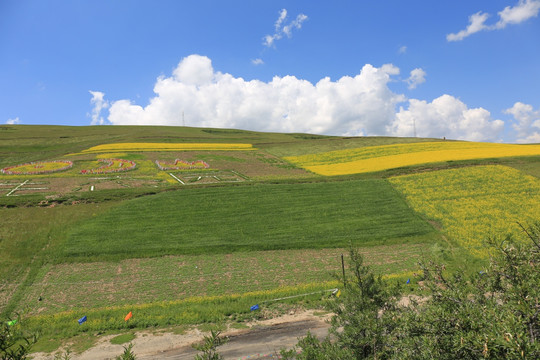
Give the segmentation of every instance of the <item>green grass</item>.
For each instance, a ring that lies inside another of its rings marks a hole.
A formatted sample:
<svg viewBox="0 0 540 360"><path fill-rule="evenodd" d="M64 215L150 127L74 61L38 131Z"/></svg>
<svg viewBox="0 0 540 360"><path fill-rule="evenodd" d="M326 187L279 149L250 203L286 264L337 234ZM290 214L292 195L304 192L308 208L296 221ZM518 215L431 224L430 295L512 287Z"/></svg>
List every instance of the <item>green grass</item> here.
<svg viewBox="0 0 540 360"><path fill-rule="evenodd" d="M119 142L147 142L186 143L207 142L268 144L301 142L305 140L284 134L274 133L264 133L240 130L224 131L216 129L208 129L184 127L154 126L79 126L75 127L63 126L25 125L3 125L0 129L0 168L36 160L48 160L68 154L77 152L96 145Z"/></svg>
<svg viewBox="0 0 540 360"><path fill-rule="evenodd" d="M0 313L13 310L28 288L32 283L42 264L53 259L56 255L52 249L57 248L62 241L62 233L72 224L92 216L108 208L112 203L100 204L82 204L75 207L60 206L52 208L44 207L34 207L0 208L0 217L2 226L0 226Z"/></svg>
<svg viewBox="0 0 540 360"><path fill-rule="evenodd" d="M27 317L23 319L25 326L28 330L44 334L40 341L47 342L57 338L66 339L70 337L86 333L101 334L111 331L128 331L132 329L143 329L156 327L204 324L217 324L229 321L239 321L264 317L267 312L287 304L297 303L310 304L308 303L321 304L321 299L330 297L330 292L325 291L340 285L336 282L319 283L315 284L307 284L297 287L286 287L270 291L259 291L242 294L226 295L211 297L194 297L178 301L156 302L145 304L103 307L98 309L79 308L75 310L48 315L42 315ZM275 301L273 300L298 294L309 294L297 298ZM255 304L260 304L262 310L254 312L250 311L250 307ZM88 321L79 326L77 320L86 314ZM124 321L124 317L132 310L133 316L128 322Z"/></svg>
<svg viewBox="0 0 540 360"><path fill-rule="evenodd" d="M123 258L157 256L171 254L204 254L262 250L335 247L346 247L351 243L358 246L423 241L435 234L434 229L412 212L390 184L384 180L366 180L325 183L289 184L261 184L250 186L186 189L130 200L70 230L62 250L63 258L119 259Z"/></svg>
<svg viewBox="0 0 540 360"><path fill-rule="evenodd" d="M178 300L196 296L211 296L240 293L262 290L270 290L283 286L299 286L303 284L334 280L332 275L341 271L341 255L348 250L339 249L315 249L240 252L229 254L167 256L143 259L128 259L115 262L99 262L64 264L48 264L42 267L21 303L21 307L33 314L53 313L78 308L94 308L105 307L113 304L117 306L123 305ZM418 263L422 258L436 256L438 251L442 251L439 246L424 243L365 247L359 250L366 257L366 261L378 274L385 275L418 270Z"/></svg>
<svg viewBox="0 0 540 360"><path fill-rule="evenodd" d="M312 138L308 136L303 136L296 134L289 134L293 139L297 140L284 143L278 142L258 145L264 149L273 154L280 157L293 156L321 153L337 150L360 148L371 146L389 145L396 144L441 141L440 139L426 138L407 138L385 137L317 137ZM299 141L296 139L301 139L304 141Z"/></svg>
<svg viewBox="0 0 540 360"><path fill-rule="evenodd" d="M122 334L114 337L110 339L110 343L112 344L119 345L130 342L136 338L136 335L132 333L125 333L127 334Z"/></svg>
<svg viewBox="0 0 540 360"><path fill-rule="evenodd" d="M25 327L42 332L42 339L35 349L53 350L74 335L85 349L101 334L121 333L150 327L179 326L183 328L200 323L212 324L271 316L282 307L268 302L260 313L249 312L250 305L279 297L325 289L332 277L329 273L340 270L340 253L351 243L358 245L376 272L402 282L416 270L418 260L432 257L475 270L480 265L450 239L445 243L438 232L409 209L403 198L385 179L397 174L431 171L444 168L477 165L472 162L455 162L351 176L321 177L296 168L280 157L396 143L430 141L435 139L373 137L346 138L303 134L262 133L238 130L142 126L98 126L80 127L5 125L0 128L0 168L32 161L62 159L67 155L101 144L127 142L201 143L252 143L257 150L245 154L228 152L130 153L123 157L138 162L137 169L120 175L131 178L169 180L167 173L158 171L152 161L159 159L202 159L218 170L234 170L249 178L250 183L182 186L177 183L146 183L138 187L88 191L91 181L77 172L94 164L95 156L73 155L74 169L50 175L81 191L34 194L0 198L0 311L23 310ZM540 163L537 159L511 158L498 161L540 177ZM320 304L321 295L285 301L307 305ZM39 205L46 197L57 206L52 208ZM88 322L78 326L77 319L88 314ZM132 310L134 318L126 323L123 319ZM116 180L95 183L104 186ZM68 183L70 176L81 180ZM35 176L39 181L49 176ZM0 176L3 181L12 177Z"/></svg>

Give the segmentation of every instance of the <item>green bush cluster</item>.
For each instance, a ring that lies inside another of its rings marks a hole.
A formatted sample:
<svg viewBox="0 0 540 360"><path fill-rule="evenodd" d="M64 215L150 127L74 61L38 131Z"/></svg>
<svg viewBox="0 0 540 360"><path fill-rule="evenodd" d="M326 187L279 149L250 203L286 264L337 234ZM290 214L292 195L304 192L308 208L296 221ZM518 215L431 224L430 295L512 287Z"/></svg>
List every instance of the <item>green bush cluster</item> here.
<svg viewBox="0 0 540 360"><path fill-rule="evenodd" d="M459 271L448 275L443 266L430 263L422 265L423 273L419 282L425 289L425 296L407 306L399 305L402 298L402 288L385 283L363 264L362 258L356 250L351 250L351 270L353 275L345 287L344 295L329 304L329 309L335 313L332 321L331 336L321 341L310 334L296 345L302 351L297 355L298 349L283 352L285 359L340 359L344 360L353 359L540 359L540 293L539 289L540 279L540 223L524 230L530 242L524 243L507 238L501 242L491 241L494 250L488 268L471 276Z"/></svg>

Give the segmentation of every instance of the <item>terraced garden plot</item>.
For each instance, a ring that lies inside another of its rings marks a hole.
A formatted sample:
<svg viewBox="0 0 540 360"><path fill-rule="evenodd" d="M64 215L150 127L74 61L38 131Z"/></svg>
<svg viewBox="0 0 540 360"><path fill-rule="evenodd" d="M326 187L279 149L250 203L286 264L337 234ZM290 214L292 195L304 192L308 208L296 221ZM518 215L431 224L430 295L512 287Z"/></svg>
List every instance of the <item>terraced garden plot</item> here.
<svg viewBox="0 0 540 360"><path fill-rule="evenodd" d="M441 224L443 231L458 243L478 256L487 256L483 240L491 236L503 237L510 232L518 237L523 233L517 224L518 220L524 224L540 220L540 180L509 167L501 166L480 166L395 177L389 180L405 197L414 210Z"/></svg>
<svg viewBox="0 0 540 360"><path fill-rule="evenodd" d="M461 142L426 142L420 143L387 145L335 151L317 154L291 157L284 157L290 162L320 175L331 176L373 172L408 166L440 162L466 160L507 157L540 155L540 145L518 145L487 143Z"/></svg>
<svg viewBox="0 0 540 360"><path fill-rule="evenodd" d="M190 188L127 201L104 214L96 217L70 230L63 249L63 258L122 258L156 256L170 254L205 254L244 251L304 248L346 247L351 242L359 246L381 244L431 241L437 237L434 229L413 213L386 180L369 180L326 183L292 184L273 185L269 184L215 188Z"/></svg>

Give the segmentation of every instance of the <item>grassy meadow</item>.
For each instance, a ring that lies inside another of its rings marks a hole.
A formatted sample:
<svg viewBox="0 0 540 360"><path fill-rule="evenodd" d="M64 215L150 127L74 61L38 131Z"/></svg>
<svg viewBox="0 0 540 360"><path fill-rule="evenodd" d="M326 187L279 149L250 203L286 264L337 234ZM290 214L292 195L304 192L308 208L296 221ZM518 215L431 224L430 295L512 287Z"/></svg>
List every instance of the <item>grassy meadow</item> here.
<svg viewBox="0 0 540 360"><path fill-rule="evenodd" d="M402 282L413 277L419 260L431 258L475 272L482 265L487 253L483 237L517 232L516 221L531 222L540 219L540 158L537 145L482 144L432 139L370 137L337 137L302 134L259 133L250 131L177 127L99 126L83 127L5 125L0 128L0 169L33 162L72 161L72 168L45 174L0 174L0 321L18 311L29 328L43 332L38 348L52 350L72 336L142 328L232 321L271 316L289 306L317 306L328 294L327 290L340 286L332 274L341 272L341 256L351 244L359 248L369 265L386 278ZM209 168L161 171L156 162L173 164L177 160L188 163L205 161ZM106 164L115 169L133 161L137 165L127 171L96 173ZM256 303L264 304L261 312L251 313L249 307ZM133 310L134 318L127 324L122 317ZM77 319L87 314L89 321L79 327ZM284 302L273 299L294 296ZM326 172L312 166L326 167ZM414 280L409 290L415 292Z"/></svg>
<svg viewBox="0 0 540 360"><path fill-rule="evenodd" d="M247 186L183 189L179 191L130 200L74 228L68 232L64 245L60 251L62 258L82 258L98 259L106 257L114 258L143 257L177 254L204 254L285 249L346 247L351 243L358 246L423 241L433 238L434 229L412 212L403 200L386 180L361 180L324 183L290 184L262 184Z"/></svg>

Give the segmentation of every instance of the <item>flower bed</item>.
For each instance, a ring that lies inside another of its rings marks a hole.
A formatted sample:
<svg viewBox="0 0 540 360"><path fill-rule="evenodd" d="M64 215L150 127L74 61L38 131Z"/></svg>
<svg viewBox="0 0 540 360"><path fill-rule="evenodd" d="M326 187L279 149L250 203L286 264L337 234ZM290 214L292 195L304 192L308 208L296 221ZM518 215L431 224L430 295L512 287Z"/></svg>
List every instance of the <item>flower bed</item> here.
<svg viewBox="0 0 540 360"><path fill-rule="evenodd" d="M3 174L10 175L30 175L45 174L67 170L73 166L73 162L68 160L56 160L52 161L47 161L33 162L7 167L0 170Z"/></svg>
<svg viewBox="0 0 540 360"><path fill-rule="evenodd" d="M136 167L136 163L134 161L122 159L99 159L98 161L106 164L96 169L85 169L80 171L81 174L100 174L120 172L132 170Z"/></svg>
<svg viewBox="0 0 540 360"><path fill-rule="evenodd" d="M202 169L209 168L209 164L201 160L193 161L195 162L188 162L180 159L176 159L173 163L169 163L162 161L156 160L155 162L160 170L176 170L197 169Z"/></svg>

